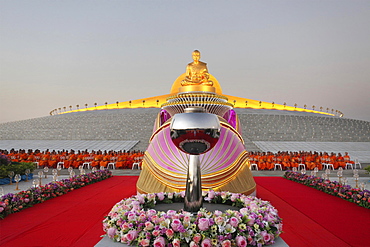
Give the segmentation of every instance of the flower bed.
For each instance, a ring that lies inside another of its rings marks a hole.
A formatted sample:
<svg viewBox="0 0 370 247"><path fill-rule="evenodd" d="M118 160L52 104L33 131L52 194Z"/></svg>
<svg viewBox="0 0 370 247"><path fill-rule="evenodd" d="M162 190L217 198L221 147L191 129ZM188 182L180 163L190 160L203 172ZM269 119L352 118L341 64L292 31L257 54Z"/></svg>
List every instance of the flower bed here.
<svg viewBox="0 0 370 247"><path fill-rule="evenodd" d="M248 246L260 246L273 244L282 231L282 221L278 214L277 210L268 202L255 197L225 192L219 192L209 191L204 193L203 201L211 203L222 203L241 208L239 211L231 210L210 212L202 209L195 215L188 212L169 210L166 212L158 211L148 208L153 208L155 204L164 203L183 202L185 193L164 193L136 195L121 201L114 206L103 222L103 228L107 236L117 242L140 246Z"/></svg>
<svg viewBox="0 0 370 247"><path fill-rule="evenodd" d="M79 175L68 179L64 179L60 181L52 182L40 187L33 187L25 191L22 191L16 194L9 193L1 197L0 204L0 218L4 218L8 215L13 213L18 212L24 209L45 201L52 198L65 194L70 191L80 188L87 185L101 181L108 178L112 176L112 173L108 170L99 170L83 175Z"/></svg>
<svg viewBox="0 0 370 247"><path fill-rule="evenodd" d="M370 190L362 190L358 188L353 188L349 185L343 185L336 181L331 181L328 179L324 179L319 177L302 174L298 172L287 171L283 176L289 180L294 181L308 186L324 192L328 194L333 195L354 203L358 204L358 205L366 208L370 208Z"/></svg>

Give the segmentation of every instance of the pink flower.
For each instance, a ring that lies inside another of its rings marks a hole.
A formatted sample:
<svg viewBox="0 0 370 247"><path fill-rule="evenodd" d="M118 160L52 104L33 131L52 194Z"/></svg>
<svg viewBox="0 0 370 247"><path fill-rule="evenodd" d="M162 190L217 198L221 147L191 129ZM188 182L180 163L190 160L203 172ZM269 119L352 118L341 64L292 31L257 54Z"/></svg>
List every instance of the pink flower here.
<svg viewBox="0 0 370 247"><path fill-rule="evenodd" d="M138 220L142 222L146 220L146 217L145 213L143 213L139 215L139 219Z"/></svg>
<svg viewBox="0 0 370 247"><path fill-rule="evenodd" d="M130 242L131 242L136 239L138 235L137 231L133 230L130 230L126 235L126 239Z"/></svg>
<svg viewBox="0 0 370 247"><path fill-rule="evenodd" d="M212 190L211 189L208 193L208 195L205 199L208 201L211 201L215 196L215 192Z"/></svg>
<svg viewBox="0 0 370 247"><path fill-rule="evenodd" d="M181 191L180 194L180 195L183 199L185 196L185 191Z"/></svg>
<svg viewBox="0 0 370 247"><path fill-rule="evenodd" d="M150 246L150 240L146 239L142 239L139 244L140 245L146 247L146 246Z"/></svg>
<svg viewBox="0 0 370 247"><path fill-rule="evenodd" d="M235 240L236 240L236 243L238 247L243 247L247 246L247 241L245 237L243 236L237 236Z"/></svg>
<svg viewBox="0 0 370 247"><path fill-rule="evenodd" d="M202 238L201 234L198 233L194 235L193 240L195 243L199 243Z"/></svg>
<svg viewBox="0 0 370 247"><path fill-rule="evenodd" d="M153 235L157 237L158 236L159 236L161 232L158 230L154 230L152 233Z"/></svg>
<svg viewBox="0 0 370 247"><path fill-rule="evenodd" d="M178 219L174 219L171 224L171 226L174 231L178 231L180 230L180 226L182 225L180 220Z"/></svg>
<svg viewBox="0 0 370 247"><path fill-rule="evenodd" d="M158 247L165 247L165 241L164 237L157 237L154 241L153 246Z"/></svg>
<svg viewBox="0 0 370 247"><path fill-rule="evenodd" d="M158 193L157 192L157 196L160 201L163 201L164 199L164 193L162 192Z"/></svg>
<svg viewBox="0 0 370 247"><path fill-rule="evenodd" d="M136 197L141 204L144 204L145 200L143 196L140 194L139 193Z"/></svg>
<svg viewBox="0 0 370 247"><path fill-rule="evenodd" d="M110 238L114 238L115 234L116 236L116 230L117 232L116 228L109 228L107 232L107 234Z"/></svg>
<svg viewBox="0 0 370 247"><path fill-rule="evenodd" d="M198 226L201 231L205 231L209 229L209 219L205 218L200 218L198 222Z"/></svg>
<svg viewBox="0 0 370 247"><path fill-rule="evenodd" d="M136 214L131 212L127 215L128 221L132 221L136 220Z"/></svg>
<svg viewBox="0 0 370 247"><path fill-rule="evenodd" d="M215 218L215 223L218 225L222 225L224 222L224 217L219 216Z"/></svg>
<svg viewBox="0 0 370 247"><path fill-rule="evenodd" d="M221 197L222 199L226 199L227 197L227 193L223 191L222 193L221 191Z"/></svg>
<svg viewBox="0 0 370 247"><path fill-rule="evenodd" d="M222 247L231 247L231 241L229 240L224 240L221 244Z"/></svg>
<svg viewBox="0 0 370 247"><path fill-rule="evenodd" d="M237 227L239 223L239 220L235 217L231 217L229 221L230 225L234 227Z"/></svg>
<svg viewBox="0 0 370 247"><path fill-rule="evenodd" d="M271 238L270 233L269 235L266 231L262 231L261 234L262 237L266 244L267 243L271 240Z"/></svg>
<svg viewBox="0 0 370 247"><path fill-rule="evenodd" d="M170 239L173 237L174 233L175 232L171 229L167 229L166 232L166 236Z"/></svg>
<svg viewBox="0 0 370 247"><path fill-rule="evenodd" d="M184 222L190 222L191 218L191 216L189 215L185 215L183 219Z"/></svg>
<svg viewBox="0 0 370 247"><path fill-rule="evenodd" d="M124 231L130 228L128 223L126 222L121 225L122 230L124 230Z"/></svg>
<svg viewBox="0 0 370 247"><path fill-rule="evenodd" d="M208 238L207 238L203 240L201 244L202 247L211 247L212 245L211 240Z"/></svg>
<svg viewBox="0 0 370 247"><path fill-rule="evenodd" d="M198 247L200 246L193 241L189 243L191 244L188 246L193 247Z"/></svg>
<svg viewBox="0 0 370 247"><path fill-rule="evenodd" d="M175 238L172 242L173 247L180 247L181 245L181 241L180 240L176 238L176 240Z"/></svg>
<svg viewBox="0 0 370 247"><path fill-rule="evenodd" d="M144 230L146 231L150 231L154 228L154 224L153 223L148 221L149 222L145 222L145 226Z"/></svg>
<svg viewBox="0 0 370 247"><path fill-rule="evenodd" d="M0 207L0 213L5 209L2 207Z"/></svg>

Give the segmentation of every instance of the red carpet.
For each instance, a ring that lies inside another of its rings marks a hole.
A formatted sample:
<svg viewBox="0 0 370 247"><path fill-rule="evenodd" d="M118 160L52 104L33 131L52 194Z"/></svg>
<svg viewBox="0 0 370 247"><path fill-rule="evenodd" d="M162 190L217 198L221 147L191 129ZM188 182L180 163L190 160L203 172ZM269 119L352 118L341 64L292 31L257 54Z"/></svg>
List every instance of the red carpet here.
<svg viewBox="0 0 370 247"><path fill-rule="evenodd" d="M102 227L102 221L104 217L111 209L113 205L122 199L128 197L136 193L136 186L137 176L133 177L123 176L125 177L113 177L103 181L70 192L65 195L58 197L11 215L0 221L0 246L60 246L93 246L102 239L99 237L104 234Z"/></svg>
<svg viewBox="0 0 370 247"><path fill-rule="evenodd" d="M281 236L289 246L370 246L370 241L368 237L370 226L370 210L360 207L355 204L327 194L309 187L296 183L280 177L254 177L257 184L257 196L263 199L270 201L279 211L279 215L283 218L283 228L284 232Z"/></svg>
<svg viewBox="0 0 370 247"><path fill-rule="evenodd" d="M9 216L0 221L0 246L93 246L101 240L102 230L102 220L116 202L137 193L135 187L138 177L123 177L114 177L82 188ZM270 201L279 210L279 214L283 219L284 224L282 238L290 246L370 246L368 235L370 228L370 210L358 206L354 204L297 183L278 177L255 177L257 185L257 196Z"/></svg>

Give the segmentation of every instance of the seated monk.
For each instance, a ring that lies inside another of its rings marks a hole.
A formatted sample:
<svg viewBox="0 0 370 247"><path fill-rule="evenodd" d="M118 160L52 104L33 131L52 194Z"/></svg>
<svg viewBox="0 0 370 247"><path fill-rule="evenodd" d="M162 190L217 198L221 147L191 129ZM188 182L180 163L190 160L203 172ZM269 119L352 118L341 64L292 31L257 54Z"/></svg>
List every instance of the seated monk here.
<svg viewBox="0 0 370 247"><path fill-rule="evenodd" d="M186 68L186 74L185 78L181 83L182 86L195 85L203 85L212 86L213 82L209 80L209 75L206 63L199 61L200 57L200 53L198 50L194 50L196 51L193 51L192 56L194 61L188 64Z"/></svg>
<svg viewBox="0 0 370 247"><path fill-rule="evenodd" d="M341 153L338 153L337 161L338 167L342 167L344 169L346 166L346 162L345 162L343 157L342 157Z"/></svg>
<svg viewBox="0 0 370 247"><path fill-rule="evenodd" d="M346 163L347 165L347 163L354 164L355 162L351 160L349 154L348 156L348 152L345 152L345 155L343 156L345 164Z"/></svg>

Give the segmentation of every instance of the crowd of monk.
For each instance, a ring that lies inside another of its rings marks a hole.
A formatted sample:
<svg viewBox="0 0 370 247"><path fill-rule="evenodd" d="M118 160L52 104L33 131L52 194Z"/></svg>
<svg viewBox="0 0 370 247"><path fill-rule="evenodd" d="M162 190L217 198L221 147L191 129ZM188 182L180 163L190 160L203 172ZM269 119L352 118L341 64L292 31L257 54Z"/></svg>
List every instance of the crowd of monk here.
<svg viewBox="0 0 370 247"><path fill-rule="evenodd" d="M7 155L10 160L14 162L37 162L39 167L43 167L56 168L58 164L65 168L73 167L74 168L78 168L85 163L88 163L90 167L95 167L100 168L101 166L106 167L110 163L114 163L115 168L128 169L132 168L133 163L141 161L144 153L140 151L99 151L76 151L72 150L68 151L64 150L60 151L52 151L46 150L41 152L40 150L30 150L26 151L21 149L17 150L11 149L10 151L4 150L0 150L0 153Z"/></svg>
<svg viewBox="0 0 370 247"><path fill-rule="evenodd" d="M343 157L340 152L339 154L332 153L329 154L325 152L308 152L302 151L298 152L279 152L275 153L269 152L249 152L250 164L257 164L259 170L272 170L275 168L275 164L280 164L283 169L291 169L294 167L298 168L299 164L304 164L306 169L313 170L316 166L319 170L323 170L323 164L332 164L335 169L341 168L346 169L346 163L355 164L346 151Z"/></svg>
<svg viewBox="0 0 370 247"><path fill-rule="evenodd" d="M140 151L90 151L76 151L72 150L52 151L47 150L43 151L35 150L16 150L12 149L9 151L0 149L0 153L7 155L12 162L37 162L39 167L44 167L55 168L59 163L65 168L73 167L78 168L85 163L88 163L90 167L106 167L110 163L114 163L115 168L126 169L131 169L133 164L142 160L144 153ZM354 164L347 152L343 156L339 153L311 152L299 151L301 152L279 152L275 153L269 152L249 152L250 164L257 164L259 170L273 170L276 164L280 164L283 170L290 169L294 167L298 168L299 164L304 164L306 169L313 170L316 166L319 170L323 170L323 164L332 164L335 169L341 167L345 169L347 163Z"/></svg>

